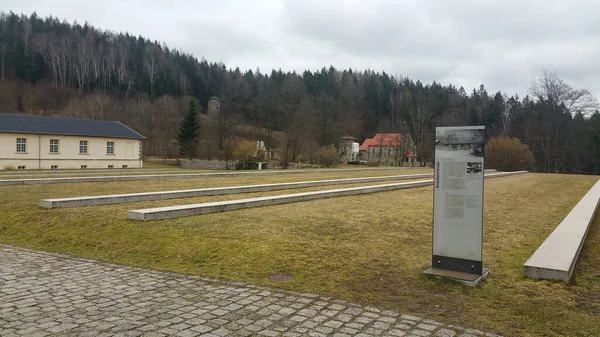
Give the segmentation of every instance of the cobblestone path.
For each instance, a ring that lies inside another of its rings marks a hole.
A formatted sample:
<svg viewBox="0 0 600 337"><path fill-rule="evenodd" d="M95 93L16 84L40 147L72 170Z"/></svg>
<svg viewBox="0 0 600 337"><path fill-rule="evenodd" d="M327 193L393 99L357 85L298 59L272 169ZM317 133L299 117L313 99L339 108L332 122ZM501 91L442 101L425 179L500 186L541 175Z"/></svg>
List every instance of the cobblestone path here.
<svg viewBox="0 0 600 337"><path fill-rule="evenodd" d="M240 283L226 282L179 274L132 268L62 255L0 245L0 336L45 336L49 335L68 336L464 336L496 336L475 330L443 325L437 322L390 311L383 311L317 295L279 290Z"/></svg>

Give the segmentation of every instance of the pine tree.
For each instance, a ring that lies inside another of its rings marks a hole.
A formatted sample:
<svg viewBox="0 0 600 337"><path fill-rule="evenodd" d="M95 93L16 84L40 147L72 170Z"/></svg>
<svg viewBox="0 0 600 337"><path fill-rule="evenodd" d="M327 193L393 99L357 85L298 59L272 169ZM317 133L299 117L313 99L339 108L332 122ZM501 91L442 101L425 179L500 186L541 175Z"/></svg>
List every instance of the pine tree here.
<svg viewBox="0 0 600 337"><path fill-rule="evenodd" d="M180 146L180 154L183 156L187 156L191 159L196 155L197 151L198 140L199 132L200 127L196 110L196 106L194 100L190 99L189 103L188 112L182 121L179 131L178 141Z"/></svg>

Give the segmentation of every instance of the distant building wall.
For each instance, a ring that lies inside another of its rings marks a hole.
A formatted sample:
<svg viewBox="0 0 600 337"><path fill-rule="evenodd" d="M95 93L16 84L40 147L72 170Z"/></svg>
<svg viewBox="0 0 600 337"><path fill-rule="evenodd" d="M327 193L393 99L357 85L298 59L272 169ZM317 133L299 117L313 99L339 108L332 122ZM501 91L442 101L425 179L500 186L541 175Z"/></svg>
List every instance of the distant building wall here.
<svg viewBox="0 0 600 337"><path fill-rule="evenodd" d="M395 147L388 147L384 146L382 147L374 146L369 146L367 151L360 151L359 156L360 160L370 161L372 162L379 161L382 163L394 165L400 160L400 155L397 151L399 150ZM411 163L414 159L405 155L401 158L404 163ZM381 156L381 160L379 159Z"/></svg>

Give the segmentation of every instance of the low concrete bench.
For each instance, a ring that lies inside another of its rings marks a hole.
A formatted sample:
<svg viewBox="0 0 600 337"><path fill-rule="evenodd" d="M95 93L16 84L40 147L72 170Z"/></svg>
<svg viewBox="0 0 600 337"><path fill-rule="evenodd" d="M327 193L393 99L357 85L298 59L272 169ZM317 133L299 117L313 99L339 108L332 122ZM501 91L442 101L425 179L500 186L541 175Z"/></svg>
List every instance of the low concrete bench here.
<svg viewBox="0 0 600 337"><path fill-rule="evenodd" d="M134 210L129 210L128 215L129 219L146 221L153 220L158 220L205 214L249 208L272 205L326 198L364 194L388 191L432 185L433 179L410 182L396 183L372 186L348 188L290 194L223 201L165 207ZM527 171L519 171L517 172L510 172L491 174L484 176L488 178L500 177L518 174L527 173Z"/></svg>
<svg viewBox="0 0 600 337"><path fill-rule="evenodd" d="M600 200L600 179L586 194L556 228L546 239L526 262L523 267L524 276L530 278L562 281L569 282L579 255L582 248L590 226L594 219Z"/></svg>
<svg viewBox="0 0 600 337"><path fill-rule="evenodd" d="M74 177L48 178L4 179L0 180L0 186L26 185L37 184L77 183L82 182L95 182L122 181L162 179L178 179L212 177L245 176L278 175L293 174L322 173L368 171L381 171L392 170L411 169L407 167L391 167L389 168L371 168L349 169L311 169L289 170L281 170L273 171L269 170L240 172L227 172L193 173L171 174L141 175L102 176Z"/></svg>
<svg viewBox="0 0 600 337"><path fill-rule="evenodd" d="M40 206L44 208L56 208L73 207L90 206L145 201L207 196L270 191L301 188L358 183L365 183L381 181L415 179L419 178L432 177L431 173L423 174L397 175L391 176L371 177L325 180L281 183L240 186L210 188L183 190L138 193L81 197L46 199L40 200Z"/></svg>

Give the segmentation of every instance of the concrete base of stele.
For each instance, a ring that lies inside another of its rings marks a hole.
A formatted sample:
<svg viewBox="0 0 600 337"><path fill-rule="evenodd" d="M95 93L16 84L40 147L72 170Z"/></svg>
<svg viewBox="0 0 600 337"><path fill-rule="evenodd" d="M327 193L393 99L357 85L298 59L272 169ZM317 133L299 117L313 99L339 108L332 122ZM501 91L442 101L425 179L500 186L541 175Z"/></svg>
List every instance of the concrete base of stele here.
<svg viewBox="0 0 600 337"><path fill-rule="evenodd" d="M423 272L423 274L428 276L442 278L446 278L454 281L459 282L470 287L476 287L480 282L484 280L489 276L490 272L488 268L483 268L483 271L481 275L462 272L438 268L431 267Z"/></svg>

